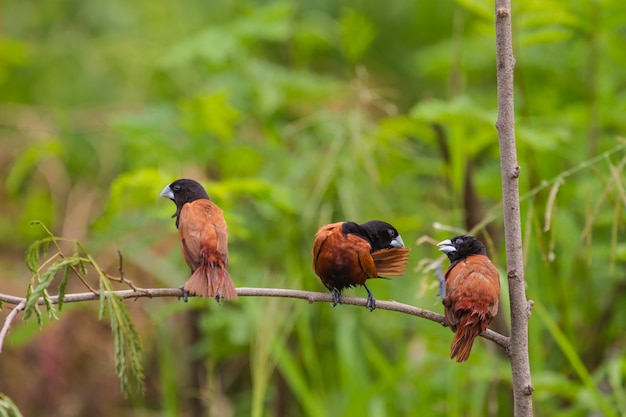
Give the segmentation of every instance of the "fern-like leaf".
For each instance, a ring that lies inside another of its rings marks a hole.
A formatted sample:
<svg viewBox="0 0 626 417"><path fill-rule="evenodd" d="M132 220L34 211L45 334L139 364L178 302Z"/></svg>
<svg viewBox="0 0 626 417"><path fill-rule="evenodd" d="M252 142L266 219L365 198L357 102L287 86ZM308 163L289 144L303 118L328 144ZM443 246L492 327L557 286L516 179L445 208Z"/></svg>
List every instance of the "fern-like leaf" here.
<svg viewBox="0 0 626 417"><path fill-rule="evenodd" d="M9 397L4 394L0 393L0 417L23 417L23 416L17 407L14 403Z"/></svg>
<svg viewBox="0 0 626 417"><path fill-rule="evenodd" d="M41 222L35 221L30 224L41 226L49 236L37 241L30 245L25 254L25 262L33 274L28 288L23 318L28 319L34 311L40 328L43 324L43 316L39 303L41 299L47 310L49 319L57 319L56 308L49 295L48 289L57 275L61 274L61 278L58 288L58 309L61 310L65 296L69 278L71 272L75 272L79 277L87 275L88 267L95 269L99 277L99 288L100 302L99 317L109 316L113 335L115 351L116 372L120 380L121 389L125 397L132 391L144 392L144 375L141 360L142 348L138 333L122 299L114 294L111 281L78 241L55 237ZM58 245L58 241L73 242L73 250L71 256L65 256ZM48 257L46 254L52 244L58 252ZM0 408L0 417L5 417L2 408ZM5 414L9 417L14 415Z"/></svg>
<svg viewBox="0 0 626 417"><path fill-rule="evenodd" d="M72 268L68 267L64 269L62 278L59 284L58 289L58 310L61 311L64 303L64 299L66 292L67 285L69 276L69 273L71 269Z"/></svg>
<svg viewBox="0 0 626 417"><path fill-rule="evenodd" d="M25 253L25 261L27 266L32 273L37 273L39 268L40 252L43 252L45 256L51 242L53 238L48 236L47 238L41 239L34 242L28 247Z"/></svg>
<svg viewBox="0 0 626 417"><path fill-rule="evenodd" d="M81 259L78 263L78 269L80 273L84 276L88 274L87 268L84 261L82 260Z"/></svg>
<svg viewBox="0 0 626 417"><path fill-rule="evenodd" d="M32 282L27 298L27 302L24 311L24 319L29 318L33 310L37 305L39 298L43 296L44 291L49 287L57 273L70 267L78 262L78 261L75 257L63 259L55 263L42 273L38 275L38 282L36 287L32 290Z"/></svg>
<svg viewBox="0 0 626 417"><path fill-rule="evenodd" d="M105 309L110 319L112 331L114 338L116 373L120 381L121 390L126 398L133 391L144 393L144 375L141 360L142 347L140 342L139 335L129 315L125 304L121 298L113 294L106 295L106 305Z"/></svg>
<svg viewBox="0 0 626 417"><path fill-rule="evenodd" d="M58 318L57 314L56 313L56 308L55 306L50 299L49 293L45 290L44 289L43 295L44 305L46 306L48 314L48 318L52 320L57 320Z"/></svg>
<svg viewBox="0 0 626 417"><path fill-rule="evenodd" d="M41 312L41 310L37 304L35 304L34 308L30 311L34 311L36 316L38 325L40 329L43 327L43 316Z"/></svg>

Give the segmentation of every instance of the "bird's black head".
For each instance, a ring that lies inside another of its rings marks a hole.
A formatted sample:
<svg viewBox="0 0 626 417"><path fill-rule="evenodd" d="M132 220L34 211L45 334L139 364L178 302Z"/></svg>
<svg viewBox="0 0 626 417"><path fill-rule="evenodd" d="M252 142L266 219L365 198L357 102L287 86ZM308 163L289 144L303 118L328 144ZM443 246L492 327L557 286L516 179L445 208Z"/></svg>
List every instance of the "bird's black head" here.
<svg viewBox="0 0 626 417"><path fill-rule="evenodd" d="M439 250L445 253L451 262L453 264L454 264L472 255L486 255L486 249L484 244L473 236L461 235L438 243Z"/></svg>
<svg viewBox="0 0 626 417"><path fill-rule="evenodd" d="M395 247L398 248L404 248L404 244L398 231L391 224L378 220L374 220L358 225L352 222L345 222L343 228L343 233L354 233L368 240L371 246L373 251Z"/></svg>
<svg viewBox="0 0 626 417"><path fill-rule="evenodd" d="M178 227L178 217L184 204L200 199L209 199L209 197L202 185L194 180L188 179L179 179L164 188L159 195L171 199L176 204L177 210L175 214L171 217L177 217L176 223Z"/></svg>

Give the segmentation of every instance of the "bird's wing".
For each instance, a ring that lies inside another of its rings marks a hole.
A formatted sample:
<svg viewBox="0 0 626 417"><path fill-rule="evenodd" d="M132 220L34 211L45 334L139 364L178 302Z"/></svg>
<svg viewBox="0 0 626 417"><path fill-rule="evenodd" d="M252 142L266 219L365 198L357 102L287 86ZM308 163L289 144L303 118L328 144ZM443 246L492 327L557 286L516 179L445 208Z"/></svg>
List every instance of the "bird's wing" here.
<svg viewBox="0 0 626 417"><path fill-rule="evenodd" d="M221 260L222 262L227 263L228 255L228 236L227 227L222 210L209 200L201 199L184 205L181 211L179 227L180 242L184 258L192 270L196 270L202 262L203 257L207 259L215 257L215 261Z"/></svg>

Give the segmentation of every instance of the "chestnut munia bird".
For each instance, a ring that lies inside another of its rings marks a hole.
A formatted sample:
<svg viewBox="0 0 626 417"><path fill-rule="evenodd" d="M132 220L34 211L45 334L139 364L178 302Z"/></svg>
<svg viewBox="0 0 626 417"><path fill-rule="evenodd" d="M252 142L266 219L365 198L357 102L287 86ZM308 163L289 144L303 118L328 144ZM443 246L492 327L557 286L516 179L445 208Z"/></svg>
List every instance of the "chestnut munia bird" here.
<svg viewBox="0 0 626 417"><path fill-rule="evenodd" d="M472 236L457 236L449 240L444 240L437 245L441 251L445 253L452 263L445 274L445 292L443 300L445 319L448 325L455 333L451 346L450 358L460 362L466 361L469 357L474 340L478 335L484 332L498 311L500 288L499 273L487 256L484 244Z"/></svg>
<svg viewBox="0 0 626 417"><path fill-rule="evenodd" d="M341 291L346 288L358 285L364 286L368 294L366 307L371 311L376 308L375 299L365 283L366 279L388 276L397 276L402 274L406 267L409 249L405 248L402 240L397 230L391 224L378 220L374 220L359 225L353 222L342 222L325 225L319 229L316 235L312 254L314 271L320 278L323 284L332 292L334 299L333 306L341 302Z"/></svg>
<svg viewBox="0 0 626 417"><path fill-rule="evenodd" d="M185 302L188 295L193 295L205 297L214 297L218 302L222 299L227 300L236 298L237 294L228 271L228 238L227 225L221 209L209 199L208 195L202 185L191 179L179 179L164 188L160 195L173 200L177 208L176 213L171 217L176 217L176 225L179 231L180 246L185 261L191 269L192 274L188 281L182 286Z"/></svg>

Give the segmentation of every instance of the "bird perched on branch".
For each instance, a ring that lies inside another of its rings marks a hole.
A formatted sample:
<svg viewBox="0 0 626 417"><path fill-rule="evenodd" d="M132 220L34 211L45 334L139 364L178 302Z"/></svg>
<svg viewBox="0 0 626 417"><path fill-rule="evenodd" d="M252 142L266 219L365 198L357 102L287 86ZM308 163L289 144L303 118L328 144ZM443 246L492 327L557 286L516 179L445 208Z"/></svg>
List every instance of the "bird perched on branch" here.
<svg viewBox="0 0 626 417"><path fill-rule="evenodd" d="M320 228L316 234L313 249L313 267L315 272L320 278L323 284L332 292L334 299L333 306L341 302L341 291L345 288L361 285L365 287L368 294L366 307L371 311L376 308L375 299L365 283L366 279L390 276L397 276L402 274L406 267L409 249L405 248L401 237L396 229L388 223L376 219L359 225L353 222L341 222L326 225Z"/></svg>
<svg viewBox="0 0 626 417"><path fill-rule="evenodd" d="M438 243L439 250L446 254L451 263L445 274L445 293L443 299L445 318L447 324L455 333L451 346L450 358L460 362L466 361L470 354L474 340L478 335L484 332L498 311L500 288L499 273L487 256L484 244L472 236L457 236L451 239Z"/></svg>
<svg viewBox="0 0 626 417"><path fill-rule="evenodd" d="M208 195L202 185L192 179L179 179L164 188L160 195L170 199L176 204L177 209L172 217L176 217L176 225L179 231L180 246L185 261L191 269L192 274L188 281L182 286L185 302L188 295L193 295L205 297L214 297L218 302L222 299L227 300L236 298L237 294L228 271L228 238L227 225L221 209L209 199Z"/></svg>

